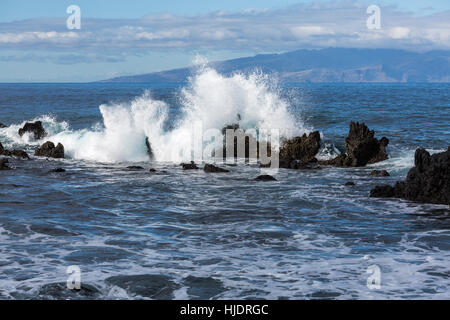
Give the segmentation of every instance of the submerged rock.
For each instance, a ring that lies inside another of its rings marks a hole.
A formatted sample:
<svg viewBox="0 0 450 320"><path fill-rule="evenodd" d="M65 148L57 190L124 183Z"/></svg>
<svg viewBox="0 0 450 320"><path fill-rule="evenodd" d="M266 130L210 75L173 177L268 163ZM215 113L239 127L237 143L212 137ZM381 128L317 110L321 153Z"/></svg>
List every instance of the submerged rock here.
<svg viewBox="0 0 450 320"><path fill-rule="evenodd" d="M194 161L189 162L191 163L182 163L181 165L183 168L183 170L194 170L199 169L197 165L196 165Z"/></svg>
<svg viewBox="0 0 450 320"><path fill-rule="evenodd" d="M151 173L157 172L157 170L153 168L149 169L149 172L153 172Z"/></svg>
<svg viewBox="0 0 450 320"><path fill-rule="evenodd" d="M61 173L66 172L66 170L62 168L56 168L51 170L50 169L49 173Z"/></svg>
<svg viewBox="0 0 450 320"><path fill-rule="evenodd" d="M42 121L37 121L33 123L26 123L23 128L19 129L18 133L21 137L26 133L28 132L33 134L34 139L39 140L43 138L47 134L42 125Z"/></svg>
<svg viewBox="0 0 450 320"><path fill-rule="evenodd" d="M43 144L40 148L35 149L35 156L45 157L56 158L64 158L65 150L64 151L64 147L60 142L55 148L55 146L52 142L48 141L47 142Z"/></svg>
<svg viewBox="0 0 450 320"><path fill-rule="evenodd" d="M386 146L389 144L389 140L385 136L379 140L374 137L374 131L369 129L364 123L351 122L349 132L346 138L346 154L342 154L332 160L320 161L321 164L326 165L331 165L341 167L358 167L386 160L388 157L386 150Z"/></svg>
<svg viewBox="0 0 450 320"><path fill-rule="evenodd" d="M142 297L160 300L168 300L174 298L173 292L180 287L170 278L163 275L147 275L142 275L114 276L106 279L106 282L121 288L133 295L137 295Z"/></svg>
<svg viewBox="0 0 450 320"><path fill-rule="evenodd" d="M215 297L226 290L222 282L219 280L209 277L201 277L189 276L183 280L184 284L187 288L187 292L192 299L207 300L211 299Z"/></svg>
<svg viewBox="0 0 450 320"><path fill-rule="evenodd" d="M370 176L376 176L381 177L390 176L389 172L385 170L373 170L370 174Z"/></svg>
<svg viewBox="0 0 450 320"><path fill-rule="evenodd" d="M277 181L277 179L272 176L268 175L261 175L254 179L257 181Z"/></svg>
<svg viewBox="0 0 450 320"><path fill-rule="evenodd" d="M313 163L317 163L317 159L315 157L318 152L320 148L320 134L317 130L307 135L305 134L301 137L297 137L284 141L281 146L279 155L280 159L280 168L300 169L307 168L309 164Z"/></svg>
<svg viewBox="0 0 450 320"><path fill-rule="evenodd" d="M446 204L450 205L450 145L447 151L431 155L425 150L420 148L415 151L415 166L408 173L405 182L398 182L392 187L388 185L378 186L371 190L370 197L392 197L425 203L442 204Z"/></svg>
<svg viewBox="0 0 450 320"><path fill-rule="evenodd" d="M205 172L214 173L223 173L230 172L230 171L213 165L211 164L205 164L204 169Z"/></svg>
<svg viewBox="0 0 450 320"><path fill-rule="evenodd" d="M67 283L51 283L43 285L39 290L38 296L41 297L60 300L71 299L79 300L92 299L96 299L100 297L100 291L92 285L81 283L80 289L70 289L67 287Z"/></svg>
<svg viewBox="0 0 450 320"><path fill-rule="evenodd" d="M140 166L129 166L126 168L133 171L144 170L144 168Z"/></svg>
<svg viewBox="0 0 450 320"><path fill-rule="evenodd" d="M349 181L345 183L345 186L355 186L355 183L351 181Z"/></svg>

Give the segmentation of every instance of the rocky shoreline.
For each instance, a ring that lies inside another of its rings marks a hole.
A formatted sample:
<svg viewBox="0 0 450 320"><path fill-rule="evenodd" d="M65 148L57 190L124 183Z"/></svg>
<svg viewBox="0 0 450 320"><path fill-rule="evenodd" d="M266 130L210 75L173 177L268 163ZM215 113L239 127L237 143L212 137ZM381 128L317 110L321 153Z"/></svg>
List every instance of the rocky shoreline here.
<svg viewBox="0 0 450 320"><path fill-rule="evenodd" d="M390 139L383 137L379 139L375 138L375 132L369 129L365 124L351 121L345 142L346 152L330 160L318 160L317 156L321 146L321 137L319 131L314 132L282 141L279 151L272 150L268 143L268 155L279 152L279 167L284 169L301 170L319 169L323 167L333 167L356 168L383 161L388 159L387 147ZM370 191L370 197L377 198L398 198L425 203L442 204L450 204L450 148L445 152L431 155L424 149L417 149L415 155L415 165L409 172L405 181L397 182L394 186L386 185L378 185ZM56 147L52 141L48 141L36 149L33 156L59 159L63 159L65 155L64 147L60 142ZM19 129L18 134L22 136L27 133L36 140L40 140L47 135L40 121L33 123L26 123L23 128ZM24 150L6 150L0 142L0 155L6 157L14 157L29 160L29 156ZM212 164L205 164L202 170L208 173L226 173L230 171L219 167ZM385 170L373 170L369 175L375 177L388 177L389 173ZM180 164L184 170L195 170L200 169L195 162ZM8 158L0 158L0 170L10 170ZM250 158L250 142L252 137L246 137L245 142L245 157ZM253 180L260 181L277 181L274 177L267 175L261 175ZM150 159L153 160L153 151L149 140L147 137L145 141ZM224 127L223 132L230 129L244 133L237 124ZM236 151L237 138L234 142L234 156L237 157ZM258 157L260 145L256 142L256 154ZM261 168L270 167L270 164L260 164ZM353 186L354 182L348 181L345 186ZM226 155L225 140L222 154ZM129 169L145 169L140 167L129 167ZM62 170L53 172L64 172Z"/></svg>

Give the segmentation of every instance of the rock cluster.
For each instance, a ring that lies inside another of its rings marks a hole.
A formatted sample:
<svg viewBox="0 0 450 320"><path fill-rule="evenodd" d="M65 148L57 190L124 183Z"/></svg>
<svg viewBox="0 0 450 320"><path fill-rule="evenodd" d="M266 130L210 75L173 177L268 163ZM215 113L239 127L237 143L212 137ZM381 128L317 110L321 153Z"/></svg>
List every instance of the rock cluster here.
<svg viewBox="0 0 450 320"><path fill-rule="evenodd" d="M317 160L315 157L318 152L320 148L320 134L317 130L307 135L305 134L301 137L295 137L291 139L284 141L281 146L279 155L280 159L280 168L297 169L310 168L312 164L317 164Z"/></svg>
<svg viewBox="0 0 450 320"><path fill-rule="evenodd" d="M320 164L342 167L360 167L389 159L386 151L386 147L389 143L389 141L385 136L379 140L374 137L374 131L369 129L365 124L351 121L350 125L350 129L345 141L346 149L346 153L339 156L332 160L320 161Z"/></svg>
<svg viewBox="0 0 450 320"><path fill-rule="evenodd" d="M54 143L48 141L45 143L40 147L36 149L34 155L36 156L54 158L64 158L65 150L64 151L64 146L60 143L55 147Z"/></svg>
<svg viewBox="0 0 450 320"><path fill-rule="evenodd" d="M371 197L389 197L401 198L413 201L437 204L446 204L450 205L450 145L446 152L431 155L425 150L420 148L415 151L415 166L409 172L405 181L397 182L393 187L388 185L377 186L369 192Z"/></svg>
<svg viewBox="0 0 450 320"><path fill-rule="evenodd" d="M26 123L23 128L19 129L18 133L21 137L26 133L32 133L35 140L39 140L46 136L46 132L43 127L41 121L37 121L33 123Z"/></svg>
<svg viewBox="0 0 450 320"><path fill-rule="evenodd" d="M4 149L3 145L0 142L0 155L7 156L12 156L24 159L29 159L29 157L27 153L25 151L21 150L13 149L15 150L8 150Z"/></svg>

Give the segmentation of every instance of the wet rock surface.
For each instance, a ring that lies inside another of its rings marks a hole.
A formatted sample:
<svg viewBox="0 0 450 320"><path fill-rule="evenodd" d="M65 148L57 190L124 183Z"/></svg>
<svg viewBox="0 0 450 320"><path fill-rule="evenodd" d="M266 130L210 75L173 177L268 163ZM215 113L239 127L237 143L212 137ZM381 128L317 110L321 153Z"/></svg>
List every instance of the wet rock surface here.
<svg viewBox="0 0 450 320"><path fill-rule="evenodd" d="M48 171L50 172L48 173L62 173L66 172L66 170L62 168L56 168Z"/></svg>
<svg viewBox="0 0 450 320"><path fill-rule="evenodd" d="M390 176L389 172L385 170L374 170L368 175L370 176L383 177Z"/></svg>
<svg viewBox="0 0 450 320"><path fill-rule="evenodd" d="M312 163L317 163L317 159L315 157L318 152L320 148L320 134L317 130L307 135L305 134L301 137L297 137L284 141L281 146L279 155L280 159L280 168L297 169L309 168Z"/></svg>
<svg viewBox="0 0 450 320"><path fill-rule="evenodd" d="M196 162L192 161L189 163L182 163L181 165L184 171L185 170L196 170L200 168L194 163Z"/></svg>
<svg viewBox="0 0 450 320"><path fill-rule="evenodd" d="M47 299L65 300L68 299L78 300L93 299L99 298L101 295L100 291L95 287L91 285L81 283L80 289L70 289L67 287L67 283L50 283L42 286L39 290L38 295L40 298Z"/></svg>
<svg viewBox="0 0 450 320"><path fill-rule="evenodd" d="M345 141L346 149L346 153L340 155L332 160L320 161L320 164L342 167L359 167L378 162L388 159L386 148L390 141L385 137L384 137L379 140L374 137L375 132L371 130L363 123L353 122L350 123L350 129Z"/></svg>
<svg viewBox="0 0 450 320"><path fill-rule="evenodd" d="M205 172L212 173L223 173L230 172L229 170L218 167L212 164L205 164L204 169Z"/></svg>
<svg viewBox="0 0 450 320"><path fill-rule="evenodd" d="M55 147L54 143L48 141L45 143L40 147L36 149L35 150L35 156L45 157L54 158L64 158L65 153L64 146L60 143Z"/></svg>
<svg viewBox="0 0 450 320"><path fill-rule="evenodd" d="M192 299L207 300L214 298L221 293L225 291L225 289L222 282L216 279L209 277L199 277L189 276L183 280L184 285L188 287L187 292Z"/></svg>
<svg viewBox="0 0 450 320"><path fill-rule="evenodd" d="M253 180L260 181L277 181L277 179L272 176L268 175L261 175L257 177Z"/></svg>
<svg viewBox="0 0 450 320"><path fill-rule="evenodd" d="M21 137L26 133L31 133L35 140L39 140L46 136L46 132L42 125L42 121L37 121L33 123L26 123L23 128L19 129L18 133Z"/></svg>
<svg viewBox="0 0 450 320"><path fill-rule="evenodd" d="M415 166L409 171L405 181L398 182L392 187L388 185L378 186L371 190L370 197L392 197L425 203L442 204L446 204L450 205L450 145L447 151L431 155L425 150L420 148L415 151Z"/></svg>
<svg viewBox="0 0 450 320"><path fill-rule="evenodd" d="M1 159L0 160L0 170L10 170L11 168L7 165L9 162L9 160L4 158L3 158Z"/></svg>
<svg viewBox="0 0 450 320"><path fill-rule="evenodd" d="M0 122L0 128L6 128L7 126Z"/></svg>
<svg viewBox="0 0 450 320"><path fill-rule="evenodd" d="M145 274L142 275L114 276L106 279L106 282L112 285L122 288L132 295L139 296L146 298L161 300L173 299L174 297L173 292L180 287L170 277L162 275L155 275Z"/></svg>

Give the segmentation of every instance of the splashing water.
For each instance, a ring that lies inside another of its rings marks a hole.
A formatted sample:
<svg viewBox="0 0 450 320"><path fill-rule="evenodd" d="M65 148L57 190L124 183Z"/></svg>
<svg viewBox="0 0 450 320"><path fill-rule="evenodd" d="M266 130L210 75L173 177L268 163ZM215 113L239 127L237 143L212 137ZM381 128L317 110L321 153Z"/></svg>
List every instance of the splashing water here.
<svg viewBox="0 0 450 320"><path fill-rule="evenodd" d="M198 67L198 72L189 78L188 85L180 91L181 109L183 116L172 130L164 131L168 117L170 105L153 99L148 92L128 103L103 105L99 107L103 120L103 124L92 129L72 131L66 123L59 124L51 117L41 118L49 136L43 139L64 144L67 156L74 159L104 162L121 162L126 161L137 162L149 160L145 140L148 136L156 161L180 161L189 158L187 154L178 152L192 144L193 123L201 123L203 130L214 128L220 130L226 125L238 123L244 129L280 130L281 135L287 137L309 132L301 120L296 120L289 110L289 105L281 96L279 89L269 76L257 72L247 75L237 73L230 76L225 76L203 64ZM15 143L38 144L43 142L32 142L27 135L21 138L17 135L18 126L12 126L9 135Z"/></svg>

